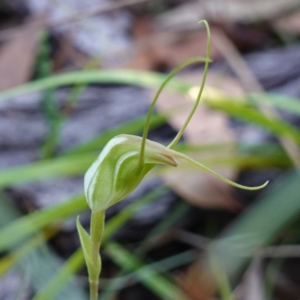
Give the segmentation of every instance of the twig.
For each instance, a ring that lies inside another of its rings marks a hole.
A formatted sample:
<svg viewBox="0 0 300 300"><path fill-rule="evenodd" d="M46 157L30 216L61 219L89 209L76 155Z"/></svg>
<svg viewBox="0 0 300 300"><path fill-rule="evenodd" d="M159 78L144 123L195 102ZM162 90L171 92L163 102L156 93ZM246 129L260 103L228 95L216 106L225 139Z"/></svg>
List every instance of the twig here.
<svg viewBox="0 0 300 300"><path fill-rule="evenodd" d="M222 30L219 30L214 33L214 38L213 42L223 55L226 59L229 65L239 78L241 81L246 91L251 92L263 92L263 88L250 69L232 42L228 38ZM282 146L292 161L295 167L300 171L300 155L299 148L295 141L291 137L281 136L278 138ZM280 118L276 110L270 105L267 106L263 105L257 105L260 111L267 117L271 119L280 119Z"/></svg>

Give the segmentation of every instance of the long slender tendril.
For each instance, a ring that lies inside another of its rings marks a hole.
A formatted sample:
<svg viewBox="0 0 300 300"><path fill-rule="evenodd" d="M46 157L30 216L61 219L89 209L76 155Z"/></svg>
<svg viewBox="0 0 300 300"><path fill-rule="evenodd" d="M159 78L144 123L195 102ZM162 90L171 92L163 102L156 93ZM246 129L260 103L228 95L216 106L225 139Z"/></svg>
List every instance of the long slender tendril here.
<svg viewBox="0 0 300 300"><path fill-rule="evenodd" d="M143 168L144 159L145 145L149 129L150 120L152 112L159 97L162 91L168 82L181 70L187 66L199 62L204 62L205 66L204 73L199 93L196 101L191 112L182 128L168 147L172 149L176 145L183 133L199 104L204 87L208 70L209 63L213 60L210 59L210 50L211 38L209 26L207 21L203 20L198 23L204 23L207 33L207 46L206 57L196 57L188 59L175 68L166 78L156 93L154 97L148 112L146 119L142 142L140 150L139 163L140 168Z"/></svg>
<svg viewBox="0 0 300 300"><path fill-rule="evenodd" d="M208 71L209 64L211 61L206 59L205 64L204 71L202 80L199 92L197 98L193 107L188 117L178 133L171 143L167 147L171 149L174 148L180 139L196 110L200 101L205 84ZM202 23L205 25L207 33L207 44L206 57L208 58L210 57L211 39L210 29L208 24L206 20L203 20L198 23Z"/></svg>
<svg viewBox="0 0 300 300"><path fill-rule="evenodd" d="M155 97L154 97L148 112L144 129L143 136L140 153L139 160L139 165L142 166L144 162L144 155L145 145L149 129L150 123L150 118L156 103L162 91L168 82L181 70L187 66L197 62L206 62L208 59L205 57L195 57L187 60L182 63L178 66L169 74L160 87L156 93Z"/></svg>

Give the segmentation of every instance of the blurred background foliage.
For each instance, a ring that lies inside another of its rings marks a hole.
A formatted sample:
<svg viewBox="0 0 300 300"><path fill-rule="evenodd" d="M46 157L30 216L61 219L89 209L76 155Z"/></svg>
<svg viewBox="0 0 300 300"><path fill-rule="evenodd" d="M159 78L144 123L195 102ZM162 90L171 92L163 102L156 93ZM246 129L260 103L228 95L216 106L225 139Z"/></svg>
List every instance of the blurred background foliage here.
<svg viewBox="0 0 300 300"><path fill-rule="evenodd" d="M174 0L154 1L140 0L38 1L0 0L0 300L88 299L87 276L75 226L75 217L80 214L84 225L88 226L88 209L83 193L82 176L109 139L120 133L141 134L144 124L144 116L154 93L169 71L185 59L205 54L206 44L205 30L196 23L204 18L210 22L212 33L212 63L202 101L178 148L232 180L247 185L258 185L270 179L269 187L260 192L237 191L186 163L180 169L160 167L154 170L141 186L125 201L109 209L103 245L103 270L100 282L100 299L187 299L194 300L227 299L259 300L270 299L299 299L300 291L299 268L300 264L299 227L300 200L299 196L300 144L300 5L298 0L192 0L186 1ZM201 81L203 65L196 65L185 70L167 86L151 119L151 139L167 143L181 126L194 100Z"/></svg>

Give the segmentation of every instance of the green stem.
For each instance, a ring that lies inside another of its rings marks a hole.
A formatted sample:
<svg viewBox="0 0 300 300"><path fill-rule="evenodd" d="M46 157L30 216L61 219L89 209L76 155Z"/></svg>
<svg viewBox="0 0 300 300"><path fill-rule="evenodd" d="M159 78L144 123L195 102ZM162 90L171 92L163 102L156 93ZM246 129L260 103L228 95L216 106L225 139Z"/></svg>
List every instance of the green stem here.
<svg viewBox="0 0 300 300"><path fill-rule="evenodd" d="M99 278L101 270L101 260L99 252L100 252L101 238L102 240L103 231L104 227L105 211L92 211L91 219L90 232L92 248L91 259L94 266L98 266L98 268L96 272L92 272L92 274L89 274L90 294L90 300L98 300L98 296Z"/></svg>

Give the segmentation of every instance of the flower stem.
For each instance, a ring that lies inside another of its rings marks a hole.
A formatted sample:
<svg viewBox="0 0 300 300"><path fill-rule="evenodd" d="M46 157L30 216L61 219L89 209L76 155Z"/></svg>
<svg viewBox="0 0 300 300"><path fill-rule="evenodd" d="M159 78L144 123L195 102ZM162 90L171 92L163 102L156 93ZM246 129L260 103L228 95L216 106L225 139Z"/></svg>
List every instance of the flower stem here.
<svg viewBox="0 0 300 300"><path fill-rule="evenodd" d="M101 259L99 254L102 236L104 227L105 211L92 211L91 217L90 232L92 247L91 259L94 266L97 266L97 270L91 274L89 274L90 294L90 300L98 300L99 277L101 270Z"/></svg>

